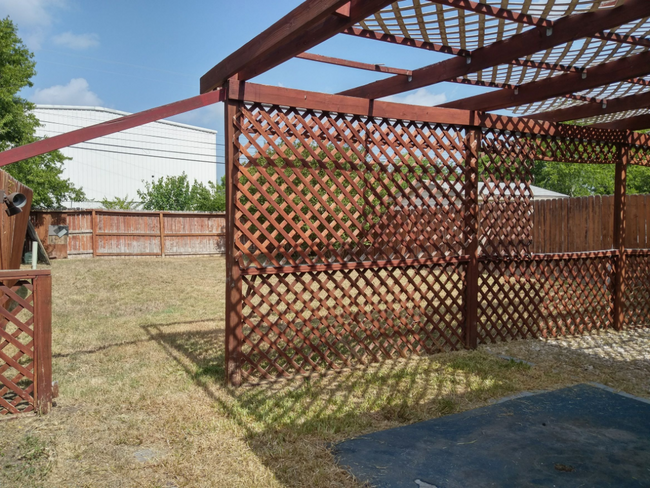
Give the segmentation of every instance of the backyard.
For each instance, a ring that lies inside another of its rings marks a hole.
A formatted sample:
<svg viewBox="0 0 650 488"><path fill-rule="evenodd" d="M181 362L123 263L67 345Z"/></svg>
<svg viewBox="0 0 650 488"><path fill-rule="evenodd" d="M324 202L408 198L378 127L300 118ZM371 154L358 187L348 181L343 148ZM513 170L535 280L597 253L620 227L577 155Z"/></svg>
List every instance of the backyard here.
<svg viewBox="0 0 650 488"><path fill-rule="evenodd" d="M0 486L305 486L361 486L336 464L330 450L333 443L354 436L486 405L497 399L527 391L551 389L583 382L598 382L640 397L650 398L650 330L600 334L578 338L549 341L532 340L479 347L477 351L448 353L428 357L398 360L342 372L230 389L224 386L224 329L225 262L224 258L158 259L104 259L53 261L53 368L61 393L52 412L45 417L27 416L0 421Z"/></svg>

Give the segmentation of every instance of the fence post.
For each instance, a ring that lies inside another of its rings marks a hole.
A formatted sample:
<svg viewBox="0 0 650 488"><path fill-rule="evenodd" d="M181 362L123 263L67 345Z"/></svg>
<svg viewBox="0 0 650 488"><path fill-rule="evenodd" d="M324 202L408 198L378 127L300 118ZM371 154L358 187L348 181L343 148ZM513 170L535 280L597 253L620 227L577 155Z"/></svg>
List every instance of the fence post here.
<svg viewBox="0 0 650 488"><path fill-rule="evenodd" d="M243 340L242 301L242 282L241 271L235 255L236 209L236 190L238 179L238 165L239 153L237 145L238 134L235 122L240 113L240 101L228 98L225 103L225 124L224 128L226 173L226 310L225 343L226 383L232 386L239 386L242 380L241 375L241 349ZM229 90L230 83L236 83L236 80L232 80L222 89Z"/></svg>
<svg viewBox="0 0 650 488"><path fill-rule="evenodd" d="M625 244L626 208L626 186L627 168L629 156L629 149L627 145L621 145L619 151L619 156L616 162L614 213L614 224L613 235L614 247L618 252L615 269L614 286L613 320L615 330L619 331L623 329L625 319L624 314L624 306L623 299L624 293L626 265Z"/></svg>
<svg viewBox="0 0 650 488"><path fill-rule="evenodd" d="M465 192L465 234L466 252L469 256L466 274L466 305L465 346L471 349L476 349L478 340L478 306L479 284L479 239L480 221L479 198L479 172L478 163L482 134L481 129L468 129L464 142L466 171Z"/></svg>
<svg viewBox="0 0 650 488"><path fill-rule="evenodd" d="M160 212L159 215L160 239L161 253L161 257L165 257L165 244L164 223L164 217L163 212Z"/></svg>
<svg viewBox="0 0 650 488"><path fill-rule="evenodd" d="M34 331L34 390L35 410L43 414L48 413L52 405L52 352L51 348L52 338L51 330L52 310L52 285L51 274L37 276L33 280Z"/></svg>
<svg viewBox="0 0 650 488"><path fill-rule="evenodd" d="M93 257L97 256L98 247L98 243L97 230L98 226L97 219L96 210L92 209L92 245Z"/></svg>

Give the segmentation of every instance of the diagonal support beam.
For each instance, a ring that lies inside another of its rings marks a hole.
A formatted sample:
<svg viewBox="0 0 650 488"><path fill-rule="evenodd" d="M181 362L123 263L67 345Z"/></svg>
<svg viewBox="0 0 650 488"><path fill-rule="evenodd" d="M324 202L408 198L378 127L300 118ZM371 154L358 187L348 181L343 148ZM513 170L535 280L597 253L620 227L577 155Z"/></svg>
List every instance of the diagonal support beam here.
<svg viewBox="0 0 650 488"><path fill-rule="evenodd" d="M225 100L225 94L222 89L134 114L129 115L98 124L73 131L0 152L0 167L66 147L93 139L122 131L193 110Z"/></svg>
<svg viewBox="0 0 650 488"><path fill-rule="evenodd" d="M526 116L525 118L536 120L542 120L552 122L562 122L578 120L615 113L650 107L650 92L613 99L608 99L606 107L594 104L587 104L550 111L546 112L542 112Z"/></svg>
<svg viewBox="0 0 650 488"><path fill-rule="evenodd" d="M344 95L374 99L384 97L430 85L510 62L514 59L520 58L589 36L601 31L611 29L627 23L650 15L650 3L646 0L629 0L624 4L616 8L572 15L556 20L551 30L544 27L535 27L525 32L513 36L508 39L475 50L470 58L453 58L413 71L412 82L400 76L385 79L343 92Z"/></svg>
<svg viewBox="0 0 650 488"><path fill-rule="evenodd" d="M641 130L650 129L650 113L628 118L611 122L610 123L594 124L590 126L592 127L614 130L630 130L634 131Z"/></svg>
<svg viewBox="0 0 650 488"><path fill-rule="evenodd" d="M479 95L443 104L442 107L487 111L528 104L556 97L569 95L573 93L598 87L644 75L650 73L650 50L637 55L623 58L591 68L587 76L577 73L571 73L527 83L519 86L517 91L503 90Z"/></svg>
<svg viewBox="0 0 650 488"><path fill-rule="evenodd" d="M278 22L217 65L201 78L201 93L221 87L225 81L236 75L239 80L248 80L269 70L341 32L390 4L392 0L307 0ZM347 7L342 11L336 12L343 6Z"/></svg>

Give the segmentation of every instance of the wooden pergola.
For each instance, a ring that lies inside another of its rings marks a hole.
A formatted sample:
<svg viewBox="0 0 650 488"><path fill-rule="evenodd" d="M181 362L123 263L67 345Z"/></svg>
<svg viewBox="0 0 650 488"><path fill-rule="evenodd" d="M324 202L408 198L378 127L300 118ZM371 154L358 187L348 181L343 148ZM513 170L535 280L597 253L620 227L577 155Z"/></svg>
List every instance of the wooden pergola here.
<svg viewBox="0 0 650 488"><path fill-rule="evenodd" d="M624 248L626 176L628 165L650 166L650 136L633 131L650 127L650 23L650 3L646 0L481 0L308 0L208 71L201 79L201 96L1 153L0 165L221 101L225 102L225 133L228 194L226 356L228 382L236 385L248 378L284 376L409 355L476 347L479 343L528 337L579 334L594 329L650 326L650 252ZM537 254L530 251L532 166L538 160L616 165L614 248L587 253ZM293 58L377 72L380 79L333 95L249 83L251 79ZM386 43L444 54L449 58L414 70L324 56L308 51L336 35L362 37L379 49ZM396 104L381 98L445 82L492 88L486 93L432 107ZM492 113L509 108L516 117Z"/></svg>

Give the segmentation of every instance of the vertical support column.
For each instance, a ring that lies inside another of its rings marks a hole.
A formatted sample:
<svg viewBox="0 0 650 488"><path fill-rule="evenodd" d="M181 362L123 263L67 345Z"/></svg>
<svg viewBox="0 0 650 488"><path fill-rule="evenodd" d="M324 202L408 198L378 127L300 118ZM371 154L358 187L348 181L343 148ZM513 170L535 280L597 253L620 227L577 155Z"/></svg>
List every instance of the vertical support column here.
<svg viewBox="0 0 650 488"><path fill-rule="evenodd" d="M165 243L164 222L164 217L163 212L160 212L159 215L160 238L160 243L161 249L160 253L161 257L165 257Z"/></svg>
<svg viewBox="0 0 650 488"><path fill-rule="evenodd" d="M51 331L52 309L52 287L51 274L40 275L33 279L34 332L34 390L35 410L43 414L50 411L52 403L52 338Z"/></svg>
<svg viewBox="0 0 650 488"><path fill-rule="evenodd" d="M96 210L92 209L92 245L93 257L97 256L98 249L97 224L97 219Z"/></svg>
<svg viewBox="0 0 650 488"><path fill-rule="evenodd" d="M464 142L465 152L465 194L466 198L465 209L465 232L466 252L469 256L466 274L466 321L464 334L466 347L472 349L477 348L478 334L478 306L479 284L479 236L480 222L479 199L479 169L478 164L482 134L481 129L468 129Z"/></svg>
<svg viewBox="0 0 650 488"><path fill-rule="evenodd" d="M614 214L614 233L613 235L614 247L618 252L614 281L614 293L613 316L614 328L619 331L623 329L625 317L624 316L624 304L623 302L626 265L625 246L626 202L626 189L627 169L629 158L629 147L626 145L621 145L619 152L619 156L616 163Z"/></svg>
<svg viewBox="0 0 650 488"><path fill-rule="evenodd" d="M242 383L241 372L241 350L243 339L242 298L242 278L235 247L236 237L236 205L238 176L238 165L239 153L237 145L237 127L235 126L236 118L240 116L240 101L228 98L225 103L225 121L224 130L226 173L226 315L225 340L226 384L233 386L238 386ZM231 80L229 84L235 82L235 80ZM224 87L226 91L230 87Z"/></svg>

